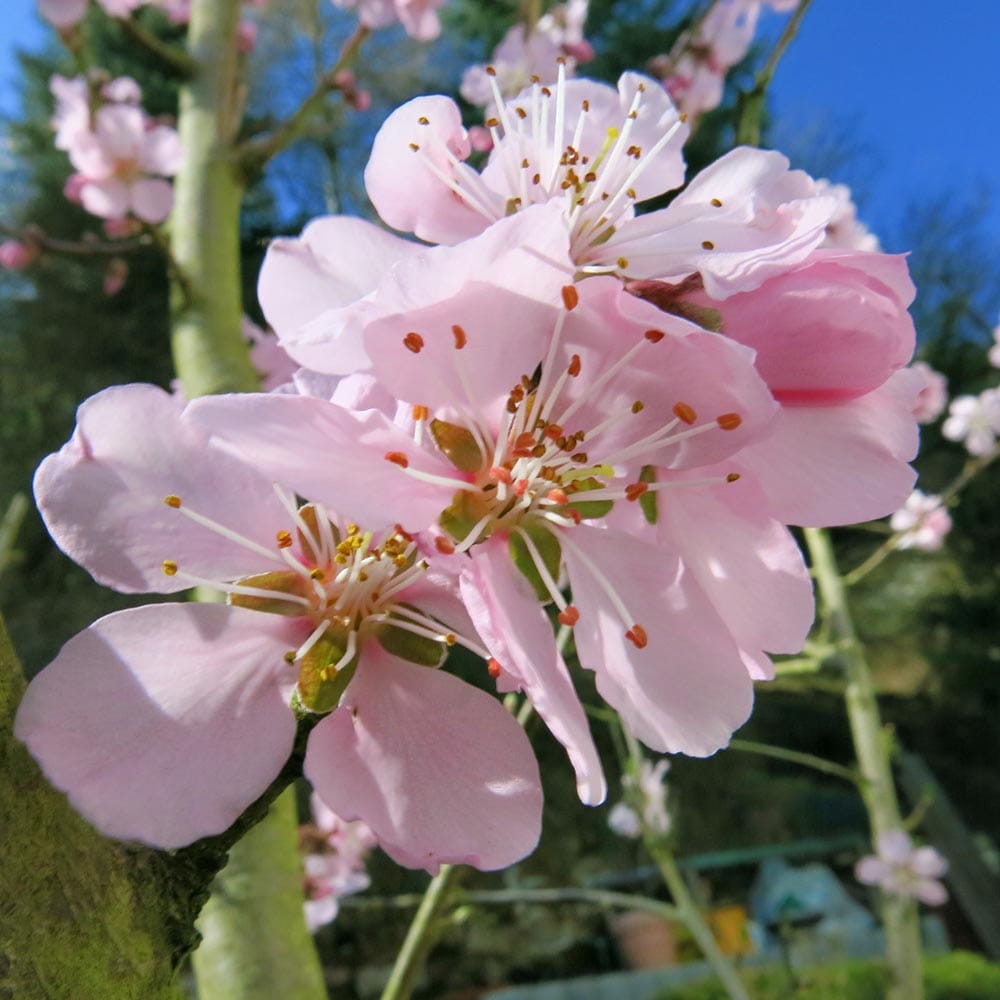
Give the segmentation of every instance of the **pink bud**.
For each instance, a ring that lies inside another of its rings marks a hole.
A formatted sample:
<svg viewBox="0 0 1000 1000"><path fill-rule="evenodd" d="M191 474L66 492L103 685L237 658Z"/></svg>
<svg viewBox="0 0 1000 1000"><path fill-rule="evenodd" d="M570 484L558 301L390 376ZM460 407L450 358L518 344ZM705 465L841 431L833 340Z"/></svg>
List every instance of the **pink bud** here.
<svg viewBox="0 0 1000 1000"><path fill-rule="evenodd" d="M593 60L595 56L594 48L589 41L582 38L579 42L565 43L562 46L564 54L574 59L579 64L583 64Z"/></svg>
<svg viewBox="0 0 1000 1000"><path fill-rule="evenodd" d="M479 152L488 152L492 150L494 143L489 130L481 126L473 125L468 130L468 134L470 143L473 150Z"/></svg>
<svg viewBox="0 0 1000 1000"><path fill-rule="evenodd" d="M123 258L112 258L105 271L102 289L104 294L109 297L117 295L123 288L128 278L129 266Z"/></svg>
<svg viewBox="0 0 1000 1000"><path fill-rule="evenodd" d="M242 54L246 55L253 51L256 43L258 27L256 21L244 20L239 23L236 42L238 51Z"/></svg>
<svg viewBox="0 0 1000 1000"><path fill-rule="evenodd" d="M12 271L20 271L25 269L33 263L38 256L40 251L36 244L23 242L15 240L6 240L0 244L0 267Z"/></svg>
<svg viewBox="0 0 1000 1000"><path fill-rule="evenodd" d="M75 204L81 204L81 190L87 182L87 178L81 173L75 172L68 177L64 185L63 193L67 200Z"/></svg>

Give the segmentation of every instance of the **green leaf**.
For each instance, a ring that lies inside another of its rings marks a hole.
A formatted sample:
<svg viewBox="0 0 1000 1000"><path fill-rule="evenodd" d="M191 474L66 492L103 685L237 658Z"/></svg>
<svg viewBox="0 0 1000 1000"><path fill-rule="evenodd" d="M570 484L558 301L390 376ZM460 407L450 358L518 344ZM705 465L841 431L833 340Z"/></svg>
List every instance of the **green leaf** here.
<svg viewBox="0 0 1000 1000"><path fill-rule="evenodd" d="M658 493L654 491L648 491L639 497L639 503L648 524L655 525L658 519ZM657 482L655 466L645 464L640 471L639 482L652 483Z"/></svg>

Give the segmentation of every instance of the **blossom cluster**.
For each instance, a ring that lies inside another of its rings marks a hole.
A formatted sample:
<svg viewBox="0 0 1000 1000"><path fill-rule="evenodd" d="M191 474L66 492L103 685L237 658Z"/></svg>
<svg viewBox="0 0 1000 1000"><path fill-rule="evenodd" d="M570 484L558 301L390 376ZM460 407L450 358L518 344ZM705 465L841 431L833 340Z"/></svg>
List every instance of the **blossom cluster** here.
<svg viewBox="0 0 1000 1000"><path fill-rule="evenodd" d="M643 833L658 838L666 836L672 828L673 821L667 806L668 790L664 779L671 765L668 759L662 759L654 763L644 758L640 762L637 769L626 773L622 778L623 799L612 808L608 820L610 828L618 835L633 839L641 837Z"/></svg>
<svg viewBox="0 0 1000 1000"><path fill-rule="evenodd" d="M901 829L884 832L877 837L876 853L862 858L856 863L855 876L862 884L880 887L885 893L919 900L928 905L942 905L949 897L941 880L948 870L948 861L932 846L915 847L907 833Z"/></svg>
<svg viewBox="0 0 1000 1000"><path fill-rule="evenodd" d="M69 79L55 74L49 84L56 102L53 120L56 147L66 152L76 172L68 180L64 193L94 215L111 222L132 218L151 223L162 223L170 213L173 203L173 189L169 179L182 167L183 151L176 129L152 119L141 107L141 92L137 82L122 76L98 86L81 76Z"/></svg>
<svg viewBox="0 0 1000 1000"><path fill-rule="evenodd" d="M746 57L754 37L762 8L768 6L777 12L789 12L797 6L799 0L716 0L690 33L681 38L674 54L653 58L651 68L660 78L679 108L692 117L714 109L721 103L727 72Z"/></svg>
<svg viewBox="0 0 1000 1000"><path fill-rule="evenodd" d="M666 207L642 214L638 206L684 184L687 123L656 80L627 72L616 87L568 76L563 64L508 101L492 75L491 154L481 171L466 162L472 146L455 104L444 96L417 97L391 114L376 137L364 181L381 220L424 244L353 217L324 217L270 247L258 282L261 307L297 370L274 391L183 400L148 385L108 389L82 404L73 438L39 467L34 486L52 538L99 581L131 594L211 586L227 595L227 604L158 603L108 615L72 639L27 690L16 731L77 808L108 834L171 848L225 829L269 786L287 759L300 726L309 729L303 770L322 800L346 822L361 820L394 860L433 871L447 861L498 869L529 853L538 838L542 789L527 736L493 693L522 692L567 751L583 803L601 803L607 784L574 680L584 670L630 733L656 753L714 754L751 711L754 681L773 676L772 655L799 651L815 615L810 577L788 525L836 525L888 515L911 493L921 379L906 369L915 340L907 308L914 294L904 257L823 246L838 203L777 152L738 147L695 176ZM557 635L572 633L577 665L568 663ZM458 646L478 665L450 670Z"/></svg>

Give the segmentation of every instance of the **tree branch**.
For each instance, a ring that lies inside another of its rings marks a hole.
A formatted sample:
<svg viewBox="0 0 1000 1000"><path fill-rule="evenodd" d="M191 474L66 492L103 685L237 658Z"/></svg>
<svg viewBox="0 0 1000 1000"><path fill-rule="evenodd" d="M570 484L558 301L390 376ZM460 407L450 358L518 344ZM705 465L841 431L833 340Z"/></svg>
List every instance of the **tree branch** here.
<svg viewBox="0 0 1000 1000"><path fill-rule="evenodd" d="M187 52L163 41L132 17L118 19L123 31L135 42L157 59L161 66L177 78L188 79L197 71L197 63Z"/></svg>
<svg viewBox="0 0 1000 1000"><path fill-rule="evenodd" d="M131 239L109 242L97 238L75 241L59 239L47 236L38 226L28 225L19 228L0 222L0 235L33 245L45 252L71 256L119 256L150 248L155 243L148 233Z"/></svg>
<svg viewBox="0 0 1000 1000"><path fill-rule="evenodd" d="M271 159L303 135L310 121L323 107L329 95L340 88L336 77L356 58L361 45L370 33L370 29L360 23L355 31L345 43L334 66L321 74L313 90L305 99L296 111L271 134L245 141L235 151L238 164L245 178L249 180L259 173Z"/></svg>

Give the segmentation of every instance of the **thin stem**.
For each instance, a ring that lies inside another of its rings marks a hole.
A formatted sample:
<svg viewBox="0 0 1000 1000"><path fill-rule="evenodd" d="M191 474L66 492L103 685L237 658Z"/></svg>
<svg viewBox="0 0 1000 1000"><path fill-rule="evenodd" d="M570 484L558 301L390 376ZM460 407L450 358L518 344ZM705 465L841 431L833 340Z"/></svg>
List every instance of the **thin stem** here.
<svg viewBox="0 0 1000 1000"><path fill-rule="evenodd" d="M320 76L313 90L294 113L269 135L255 138L242 143L236 150L237 159L245 178L251 178L260 172L271 159L303 135L313 117L323 110L328 95L339 88L337 76L354 61L362 44L370 33L370 29L360 24L345 43L334 65Z"/></svg>
<svg viewBox="0 0 1000 1000"><path fill-rule="evenodd" d="M552 889L516 889L457 891L452 900L455 905L470 905L474 906L503 905L581 903L604 907L647 911L669 920L679 920L679 912L675 906L648 897L591 888L556 888ZM407 909L418 907L425 897L418 894L404 894L390 897L374 897L356 896L346 897L339 902L341 906L359 909Z"/></svg>
<svg viewBox="0 0 1000 1000"><path fill-rule="evenodd" d="M177 77L187 79L194 75L197 70L197 63L188 53L165 42L143 26L133 17L118 19L125 33L135 42L156 58L163 68Z"/></svg>
<svg viewBox="0 0 1000 1000"><path fill-rule="evenodd" d="M0 235L37 246L41 251L71 256L118 256L149 248L153 241L145 234L136 238L118 241L105 241L97 238L74 241L59 239L48 236L37 226L29 225L19 228L0 222Z"/></svg>
<svg viewBox="0 0 1000 1000"><path fill-rule="evenodd" d="M751 90L740 95L736 132L736 141L738 145L758 146L760 141L761 121L767 90L772 80L778 64L789 46L796 36L812 0L801 0L786 24L766 63L758 72Z"/></svg>
<svg viewBox="0 0 1000 1000"><path fill-rule="evenodd" d="M812 754L788 749L768 744L739 739L732 739L729 745L730 749L786 761L807 767L847 781L857 786L860 782L859 775L852 769Z"/></svg>
<svg viewBox="0 0 1000 1000"><path fill-rule="evenodd" d="M960 493L971 480L1000 456L1000 443L988 454L969 461L961 473L939 496L939 506L943 508ZM844 584L849 587L855 585L876 568L898 547L899 540L914 528L896 532L887 539L862 563L843 577Z"/></svg>
<svg viewBox="0 0 1000 1000"><path fill-rule="evenodd" d="M829 535L821 529L805 528L804 533L826 619L839 646L847 680L845 696L849 720L862 783L860 787L869 816L874 839L903 826L890 763L890 738L881 721L873 678L851 617L844 584L840 576ZM921 946L916 901L883 892L882 904L887 943L887 961L891 978L888 1000L921 1000L924 994L921 973Z"/></svg>
<svg viewBox="0 0 1000 1000"><path fill-rule="evenodd" d="M671 852L659 841L646 835L644 839L647 849L656 863L673 898L678 917L689 930L706 960L712 967L731 1000L750 1000L748 992L731 964L719 947L711 930L705 921L678 868Z"/></svg>
<svg viewBox="0 0 1000 1000"><path fill-rule="evenodd" d="M16 492L11 499L0 523L0 578L4 572L12 563L17 539L21 526L30 506L27 498L23 492Z"/></svg>
<svg viewBox="0 0 1000 1000"><path fill-rule="evenodd" d="M460 869L453 865L442 865L437 875L433 878L424 894L396 959L390 978L381 996L381 1000L408 1000L412 993L429 951L438 935L441 919L450 901L451 892L455 885Z"/></svg>

